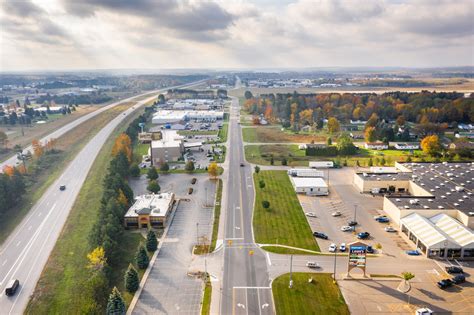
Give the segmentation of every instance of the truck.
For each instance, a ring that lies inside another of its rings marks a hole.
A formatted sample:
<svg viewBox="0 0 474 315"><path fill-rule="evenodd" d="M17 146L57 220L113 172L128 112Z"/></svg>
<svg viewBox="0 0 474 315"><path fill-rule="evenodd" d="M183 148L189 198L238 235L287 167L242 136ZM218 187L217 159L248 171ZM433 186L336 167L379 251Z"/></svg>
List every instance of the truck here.
<svg viewBox="0 0 474 315"><path fill-rule="evenodd" d="M333 168L334 166L334 165L333 161L313 161L309 162L309 167L312 168Z"/></svg>
<svg viewBox="0 0 474 315"><path fill-rule="evenodd" d="M295 177L324 177L324 173L325 172L314 169L303 169L299 168L301 169L292 169L288 170L288 175Z"/></svg>

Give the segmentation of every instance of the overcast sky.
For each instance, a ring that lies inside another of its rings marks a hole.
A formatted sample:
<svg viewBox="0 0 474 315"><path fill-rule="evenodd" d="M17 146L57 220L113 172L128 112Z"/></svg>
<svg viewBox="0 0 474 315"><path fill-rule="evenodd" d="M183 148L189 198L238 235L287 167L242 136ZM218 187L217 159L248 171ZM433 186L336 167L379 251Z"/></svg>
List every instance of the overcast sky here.
<svg viewBox="0 0 474 315"><path fill-rule="evenodd" d="M352 1L334 0L253 0L216 0L212 1L172 0L0 0L0 71L38 70L143 68L148 69L191 68L260 68L358 66L432 67L474 65L474 0L356 0Z"/></svg>

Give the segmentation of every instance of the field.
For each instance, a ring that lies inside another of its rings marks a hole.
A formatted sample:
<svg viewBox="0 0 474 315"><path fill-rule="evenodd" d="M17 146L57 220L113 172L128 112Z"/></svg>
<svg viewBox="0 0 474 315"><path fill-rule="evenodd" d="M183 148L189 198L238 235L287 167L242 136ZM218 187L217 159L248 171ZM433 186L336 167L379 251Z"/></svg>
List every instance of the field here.
<svg viewBox="0 0 474 315"><path fill-rule="evenodd" d="M217 239L218 235L219 222L221 210L221 202L222 198L223 184L222 179L218 179L217 184L217 190L215 203L214 212L214 217L211 242L210 248L210 252L214 251L215 249Z"/></svg>
<svg viewBox="0 0 474 315"><path fill-rule="evenodd" d="M301 166L308 165L308 160L315 160L310 157L305 157L305 150L299 150L297 145L287 145L278 144L274 145L245 145L245 156L247 161L251 163L263 165L271 165L271 157L273 156L274 161L274 165L282 165L282 160L286 158L288 165L295 166Z"/></svg>
<svg viewBox="0 0 474 315"><path fill-rule="evenodd" d="M256 242L262 244L278 244L319 251L319 247L314 238L303 211L288 177L286 171L261 171L257 174L254 174L254 178L256 193L255 205L253 222L255 238ZM264 200L269 201L270 205L268 209L263 208L262 203ZM262 190L259 185L260 180L265 181L265 186Z"/></svg>
<svg viewBox="0 0 474 315"><path fill-rule="evenodd" d="M212 288L209 277L207 276L205 280L205 285L202 303L201 311L201 315L208 315L210 314L210 310L212 293Z"/></svg>
<svg viewBox="0 0 474 315"><path fill-rule="evenodd" d="M51 314L80 313L84 306L84 299L80 293L82 284L86 281L89 274L85 269L87 262L86 256L89 251L88 235L97 217L97 213L102 196L104 171L108 166L110 159L110 154L115 137L126 128L127 124L140 113L128 117L120 129L116 129L99 153L77 198L65 225L44 269L33 294L27 307L26 313L33 314ZM123 276L125 269L132 258L140 241L142 241L142 235L127 231L126 230L121 240L123 261L119 268L112 271L112 285L123 289ZM128 294L122 294L128 304L133 296Z"/></svg>
<svg viewBox="0 0 474 315"><path fill-rule="evenodd" d="M276 309L276 314L281 315L286 315L297 314L301 315L308 314L336 314L338 315L349 314L349 310L337 285L333 283L331 274L313 273L292 273L293 288L289 289L289 274L285 274L275 279L272 284L273 295ZM310 277L314 280L310 283L307 281Z"/></svg>
<svg viewBox="0 0 474 315"><path fill-rule="evenodd" d="M312 141L317 142L325 142L327 136L304 133L299 134L282 131L280 127L261 127L251 127L242 129L243 137L244 142L263 143L279 143L283 142L298 143L311 143Z"/></svg>

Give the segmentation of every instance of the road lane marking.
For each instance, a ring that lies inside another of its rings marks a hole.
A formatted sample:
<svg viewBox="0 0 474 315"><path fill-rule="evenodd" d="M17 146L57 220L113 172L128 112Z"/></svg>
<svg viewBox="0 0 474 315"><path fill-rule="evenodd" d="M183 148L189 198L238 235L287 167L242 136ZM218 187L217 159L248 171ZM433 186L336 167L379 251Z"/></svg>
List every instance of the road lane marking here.
<svg viewBox="0 0 474 315"><path fill-rule="evenodd" d="M266 255L267 261L269 266L273 265L272 264L269 253L267 252L266 251Z"/></svg>

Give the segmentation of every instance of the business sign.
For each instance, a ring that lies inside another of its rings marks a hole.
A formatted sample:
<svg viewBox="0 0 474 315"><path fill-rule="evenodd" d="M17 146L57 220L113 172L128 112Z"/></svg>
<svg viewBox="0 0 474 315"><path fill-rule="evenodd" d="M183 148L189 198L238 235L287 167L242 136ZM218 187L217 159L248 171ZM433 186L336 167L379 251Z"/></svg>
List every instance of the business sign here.
<svg viewBox="0 0 474 315"><path fill-rule="evenodd" d="M366 268L366 261L367 245L363 243L359 242L355 242L348 245L349 250L348 271L349 274L351 270L355 268L359 268L363 270L365 276Z"/></svg>

